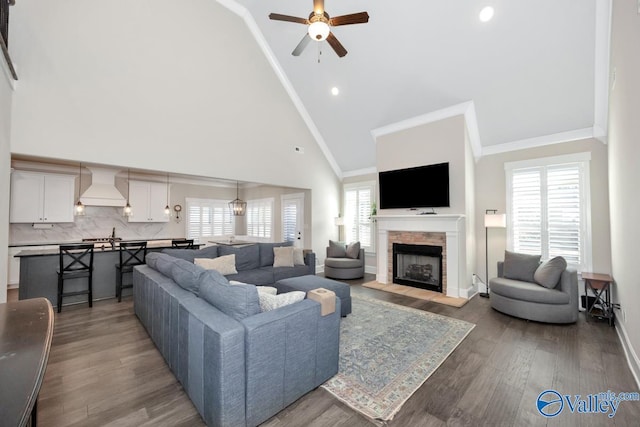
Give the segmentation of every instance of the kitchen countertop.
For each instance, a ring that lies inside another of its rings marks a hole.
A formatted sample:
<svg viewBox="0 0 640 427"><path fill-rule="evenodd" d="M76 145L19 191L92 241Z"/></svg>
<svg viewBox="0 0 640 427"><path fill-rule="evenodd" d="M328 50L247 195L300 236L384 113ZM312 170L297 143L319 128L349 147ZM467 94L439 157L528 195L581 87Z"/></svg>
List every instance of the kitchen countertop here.
<svg viewBox="0 0 640 427"><path fill-rule="evenodd" d="M47 256L52 256L50 255L58 256L60 252L58 248L53 248L49 249L22 250L13 256L19 258L24 257ZM148 240L148 242L160 242L167 241L170 243L156 245L152 244L147 246L148 249L161 249L172 248L170 241L172 239L165 239L161 240ZM108 242L105 242L104 249L96 246L94 250L94 254L117 252L119 247L112 248ZM96 245L103 243L101 242L96 242ZM199 246L203 246L205 244L199 244ZM139 240L130 240L133 241L141 241ZM128 242L124 240L120 242ZM90 242L82 242L85 243L92 243Z"/></svg>
<svg viewBox="0 0 640 427"><path fill-rule="evenodd" d="M16 243L9 243L8 247L18 247L41 246L58 246L62 244L69 244L92 243L102 243L102 242L94 242L74 240L68 240L70 241L50 242L52 241L42 242ZM120 240L124 242L135 241L146 241L150 242L153 241L176 240L180 240L185 238L153 238L147 239L142 238L138 239L132 239ZM106 245L109 242L104 242Z"/></svg>

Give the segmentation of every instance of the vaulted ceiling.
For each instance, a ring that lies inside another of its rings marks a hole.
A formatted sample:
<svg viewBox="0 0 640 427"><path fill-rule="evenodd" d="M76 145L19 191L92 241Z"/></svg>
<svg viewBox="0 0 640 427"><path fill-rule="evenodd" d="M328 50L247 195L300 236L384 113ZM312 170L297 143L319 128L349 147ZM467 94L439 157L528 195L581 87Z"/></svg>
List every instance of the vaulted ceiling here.
<svg viewBox="0 0 640 427"><path fill-rule="evenodd" d="M591 136L602 137L606 130L606 96L608 61L609 12L606 0L490 0L482 1L418 0L389 1L375 0L325 0L325 9L332 17L367 10L370 23L337 27L331 30L350 53L340 59L326 42L311 42L299 57L290 55L306 32L306 25L270 20L267 15L272 12L307 18L313 7L313 0L217 0L242 15L259 42L266 42L265 51L297 97L320 143L325 145L341 171L347 172L375 167L375 141L371 131L419 116L433 114L459 104L472 102L476 144L484 154L539 143L551 143ZM484 6L493 6L496 15L488 22L481 22L477 16ZM330 92L336 86L340 92L336 97Z"/></svg>

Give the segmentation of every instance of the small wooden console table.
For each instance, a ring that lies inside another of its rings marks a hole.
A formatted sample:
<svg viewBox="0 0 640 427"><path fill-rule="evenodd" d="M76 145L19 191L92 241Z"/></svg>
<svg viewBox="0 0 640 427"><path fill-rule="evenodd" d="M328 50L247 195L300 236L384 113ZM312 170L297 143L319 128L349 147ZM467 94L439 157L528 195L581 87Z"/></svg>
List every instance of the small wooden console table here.
<svg viewBox="0 0 640 427"><path fill-rule="evenodd" d="M611 284L613 283L613 279L610 275L606 274L583 272L581 275L585 283L585 293L587 304L587 316L596 317L608 320L609 325L613 326L614 317L613 306L611 299ZM589 290L594 295L595 300L592 305L588 303Z"/></svg>
<svg viewBox="0 0 640 427"><path fill-rule="evenodd" d="M46 368L53 334L54 316L52 306L46 298L36 298L0 304L0 425L25 427L31 418L31 426L36 426L37 404L37 399Z"/></svg>

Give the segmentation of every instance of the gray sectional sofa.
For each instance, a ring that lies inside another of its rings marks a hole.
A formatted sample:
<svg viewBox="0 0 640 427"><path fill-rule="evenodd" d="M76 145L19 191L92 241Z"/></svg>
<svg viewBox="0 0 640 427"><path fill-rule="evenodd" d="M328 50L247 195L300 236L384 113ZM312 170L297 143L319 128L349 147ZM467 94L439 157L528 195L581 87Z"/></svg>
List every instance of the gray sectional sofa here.
<svg viewBox="0 0 640 427"><path fill-rule="evenodd" d="M165 249L161 252L192 262L196 258L213 258L226 255L235 254L238 274L228 275L226 279L259 285L271 285L279 280L304 275L315 275L316 256L312 251L304 256L305 265L296 265L292 267L273 267L274 261L273 247L291 246L293 242L284 242L280 243L258 243L246 246L210 246L199 250L181 249Z"/></svg>
<svg viewBox="0 0 640 427"><path fill-rule="evenodd" d="M336 312L321 317L319 303L307 299L269 312L260 312L256 287L252 285L232 285L216 271L208 271L188 261L161 254L150 254L147 258L147 265L137 266L134 271L134 310L169 366L182 385L202 417L209 426L256 426L274 415L308 392L319 386L338 372L340 313L340 299L336 297Z"/></svg>

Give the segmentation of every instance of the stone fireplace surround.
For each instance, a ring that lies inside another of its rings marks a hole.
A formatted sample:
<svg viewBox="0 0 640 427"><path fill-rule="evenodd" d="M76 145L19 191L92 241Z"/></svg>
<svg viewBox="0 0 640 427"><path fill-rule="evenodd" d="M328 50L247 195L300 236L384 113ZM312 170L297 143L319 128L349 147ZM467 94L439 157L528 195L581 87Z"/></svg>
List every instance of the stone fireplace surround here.
<svg viewBox="0 0 640 427"><path fill-rule="evenodd" d="M452 297L469 298L473 293L473 288L466 272L466 243L465 216L457 214L415 215L377 215L376 219L378 231L377 250L377 262L378 270L376 278L377 282L391 284L393 279L392 268L392 243L425 244L443 247L443 294Z"/></svg>

